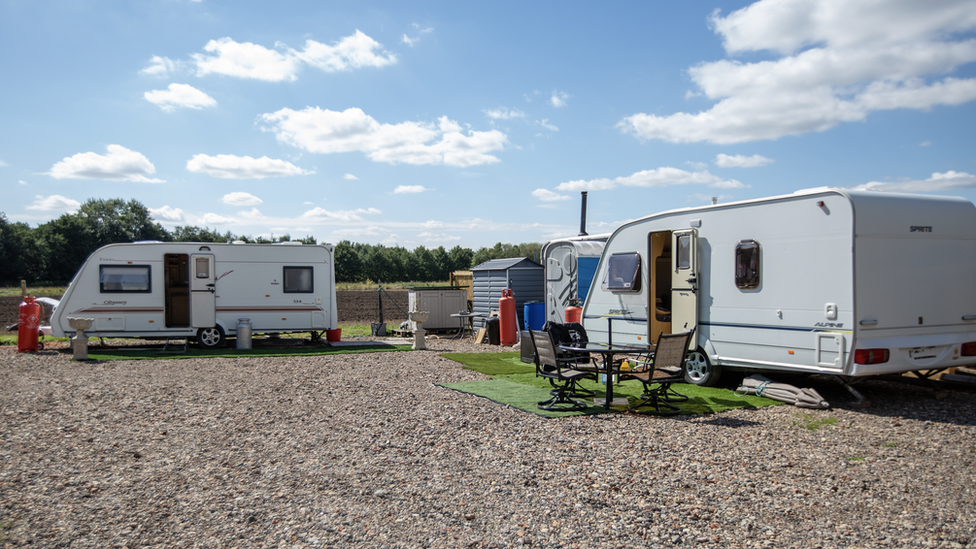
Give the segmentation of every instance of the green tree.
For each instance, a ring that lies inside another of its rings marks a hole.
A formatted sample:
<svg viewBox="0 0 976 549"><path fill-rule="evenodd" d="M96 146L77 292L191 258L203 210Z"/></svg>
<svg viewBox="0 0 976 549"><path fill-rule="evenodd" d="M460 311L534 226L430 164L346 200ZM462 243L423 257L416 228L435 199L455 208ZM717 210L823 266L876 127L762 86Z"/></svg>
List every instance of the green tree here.
<svg viewBox="0 0 976 549"><path fill-rule="evenodd" d="M158 223L154 222L147 208L136 200L125 201L121 199L90 199L81 205L75 215L86 224L96 247L115 242L130 242L140 240L152 240L169 241L173 237Z"/></svg>
<svg viewBox="0 0 976 549"><path fill-rule="evenodd" d="M177 226L174 230L171 236L172 240L179 242L210 242L214 243L225 242L241 239L228 231L222 234L207 227L202 228L194 226Z"/></svg>
<svg viewBox="0 0 976 549"><path fill-rule="evenodd" d="M468 270L474 266L474 253L471 249L458 246L454 246L448 253L450 260L449 272L457 270Z"/></svg>
<svg viewBox="0 0 976 549"><path fill-rule="evenodd" d="M363 269L363 262L359 254L359 249L351 244L348 240L342 240L334 248L336 278L337 282L364 282L366 279Z"/></svg>

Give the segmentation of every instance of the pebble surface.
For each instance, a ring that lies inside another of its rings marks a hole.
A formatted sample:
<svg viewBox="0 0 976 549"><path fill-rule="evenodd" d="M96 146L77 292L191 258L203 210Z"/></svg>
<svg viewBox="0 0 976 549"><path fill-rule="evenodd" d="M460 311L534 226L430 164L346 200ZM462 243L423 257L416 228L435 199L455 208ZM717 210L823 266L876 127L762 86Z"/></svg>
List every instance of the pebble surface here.
<svg viewBox="0 0 976 549"><path fill-rule="evenodd" d="M438 386L442 383L487 378L439 355L449 351L486 352L511 349L434 338L426 351L278 358L256 357L79 363L57 350L25 355L0 348L0 547L144 548L357 547L578 547L582 548L709 547L805 548L890 547L976 548L976 394L952 390L944 392L875 380L859 387L871 398L871 408L856 409L842 391L831 410L805 410L786 405L697 416L655 417L615 414L549 419Z"/></svg>

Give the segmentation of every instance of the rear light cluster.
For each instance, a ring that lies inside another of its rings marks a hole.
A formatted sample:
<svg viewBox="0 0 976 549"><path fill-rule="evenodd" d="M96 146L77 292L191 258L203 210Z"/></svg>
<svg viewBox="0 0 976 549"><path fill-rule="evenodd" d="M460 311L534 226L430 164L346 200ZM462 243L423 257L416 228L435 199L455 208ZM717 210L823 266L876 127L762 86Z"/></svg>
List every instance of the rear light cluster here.
<svg viewBox="0 0 976 549"><path fill-rule="evenodd" d="M857 349L854 353L854 362L858 364L877 364L886 363L889 359L889 349Z"/></svg>
<svg viewBox="0 0 976 549"><path fill-rule="evenodd" d="M961 345L961 356L976 356L976 342L969 342Z"/></svg>

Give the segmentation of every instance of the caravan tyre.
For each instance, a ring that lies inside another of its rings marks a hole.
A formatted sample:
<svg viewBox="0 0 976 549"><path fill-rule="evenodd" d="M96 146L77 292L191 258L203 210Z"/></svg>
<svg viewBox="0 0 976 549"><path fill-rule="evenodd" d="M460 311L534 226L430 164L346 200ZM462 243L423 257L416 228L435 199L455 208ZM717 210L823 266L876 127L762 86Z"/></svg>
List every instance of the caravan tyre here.
<svg viewBox="0 0 976 549"><path fill-rule="evenodd" d="M715 386L718 382L721 375L721 366L711 364L706 355L700 348L687 354L685 365L685 379L687 383L707 387Z"/></svg>
<svg viewBox="0 0 976 549"><path fill-rule="evenodd" d="M226 340L223 329L219 326L212 327L198 329L197 342L201 347L209 349L223 347Z"/></svg>

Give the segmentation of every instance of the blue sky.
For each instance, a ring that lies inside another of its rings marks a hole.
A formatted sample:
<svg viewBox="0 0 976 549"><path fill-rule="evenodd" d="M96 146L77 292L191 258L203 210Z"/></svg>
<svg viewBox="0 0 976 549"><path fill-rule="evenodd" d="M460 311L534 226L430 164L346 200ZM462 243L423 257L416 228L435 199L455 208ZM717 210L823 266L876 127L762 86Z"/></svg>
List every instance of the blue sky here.
<svg viewBox="0 0 976 549"><path fill-rule="evenodd" d="M272 2L192 0L51 2L0 0L0 99L0 181L4 189L0 212L34 226L74 210L88 198L139 199L166 228L190 224L243 235L311 235L322 241L474 249L500 242L541 242L579 232L580 191L588 191L588 233L608 232L628 220L669 209L769 196L822 186L930 193L976 198L976 4L969 0L797 0L581 3L577 2Z"/></svg>

